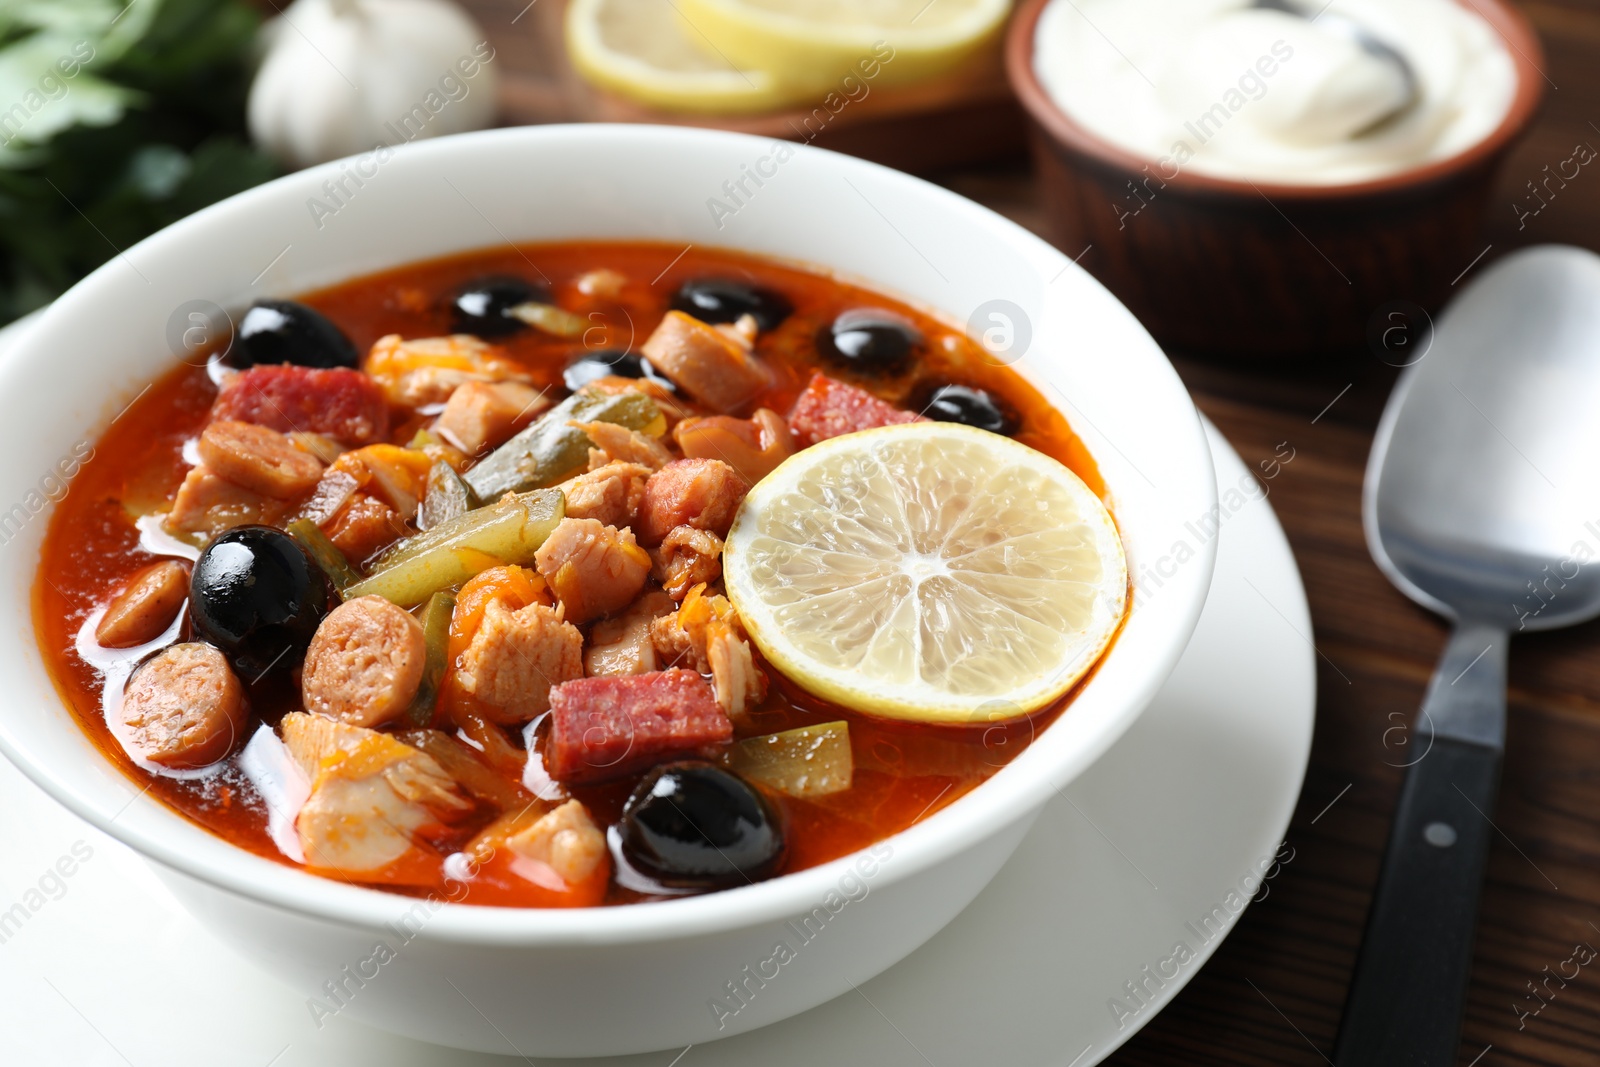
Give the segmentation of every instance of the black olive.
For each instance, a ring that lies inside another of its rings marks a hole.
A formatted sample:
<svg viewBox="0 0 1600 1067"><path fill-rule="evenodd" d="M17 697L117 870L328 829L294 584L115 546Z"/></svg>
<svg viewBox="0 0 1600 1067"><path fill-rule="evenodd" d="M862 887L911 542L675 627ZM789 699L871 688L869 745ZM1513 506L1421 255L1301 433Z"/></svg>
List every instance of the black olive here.
<svg viewBox="0 0 1600 1067"><path fill-rule="evenodd" d="M330 606L325 577L296 540L283 531L269 526L251 525L234 528L213 539L194 566L191 581L191 608L195 633L228 654L245 681L254 683L270 670L292 668L297 662Z"/></svg>
<svg viewBox="0 0 1600 1067"><path fill-rule="evenodd" d="M1020 420L1008 404L984 389L957 384L945 384L934 388L925 394L926 400L916 408L929 418L938 421L958 423L1000 434L1012 434L1020 427Z"/></svg>
<svg viewBox="0 0 1600 1067"><path fill-rule="evenodd" d="M785 841L776 816L762 796L740 778L708 762L683 761L659 765L642 779L623 807L620 844L625 859L638 870L667 886L710 889L743 884L773 875L785 855Z"/></svg>
<svg viewBox="0 0 1600 1067"><path fill-rule="evenodd" d="M492 276L475 280L462 288L455 297L452 305L454 328L457 332L473 334L483 338L505 336L526 328L526 323L510 314L512 308L524 303L552 303L549 292L515 276Z"/></svg>
<svg viewBox="0 0 1600 1067"><path fill-rule="evenodd" d="M736 280L708 278L685 282L671 300L670 307L710 324L735 323L746 313L754 316L761 331L773 329L792 313L792 305L783 295Z"/></svg>
<svg viewBox="0 0 1600 1067"><path fill-rule="evenodd" d="M339 328L319 312L303 304L284 300L259 300L250 307L241 321L225 362L240 369L261 365L292 364L316 368L358 367L359 355L355 347Z"/></svg>
<svg viewBox="0 0 1600 1067"><path fill-rule="evenodd" d="M903 369L912 352L922 341L921 335L909 322L894 313L876 309L864 308L844 311L829 325L818 331L817 344L819 352L830 361L866 374L893 373Z"/></svg>
<svg viewBox="0 0 1600 1067"><path fill-rule="evenodd" d="M563 374L563 382L567 389L575 392L584 386L603 377L612 376L638 379L642 378L655 382L671 392L676 392L676 385L653 366L648 359L633 353L615 350L599 350L589 353L567 366Z"/></svg>

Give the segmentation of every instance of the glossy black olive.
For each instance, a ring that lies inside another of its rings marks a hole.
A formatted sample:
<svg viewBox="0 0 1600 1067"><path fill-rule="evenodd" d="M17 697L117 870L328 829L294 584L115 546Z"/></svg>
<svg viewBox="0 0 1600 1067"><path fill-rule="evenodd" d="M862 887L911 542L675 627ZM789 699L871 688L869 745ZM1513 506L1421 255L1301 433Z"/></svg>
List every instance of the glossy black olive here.
<svg viewBox="0 0 1600 1067"><path fill-rule="evenodd" d="M651 380L672 392L676 392L676 385L653 366L648 359L633 353L614 350L600 350L589 353L568 365L563 374L563 381L567 389L574 392L593 381L609 376Z"/></svg>
<svg viewBox="0 0 1600 1067"><path fill-rule="evenodd" d="M668 886L711 889L743 884L773 875L785 855L785 840L775 814L759 793L737 776L708 762L684 761L660 765L643 778L623 808L620 843L625 859L641 872Z"/></svg>
<svg viewBox="0 0 1600 1067"><path fill-rule="evenodd" d="M1012 434L1019 428L1020 421L1009 405L985 390L958 384L944 384L925 392L923 401L915 407L929 418L938 421L958 423L1000 434Z"/></svg>
<svg viewBox="0 0 1600 1067"><path fill-rule="evenodd" d="M234 528L218 536L207 547L194 566L191 578L191 609L195 633L227 654L247 683L254 683L270 670L287 669L296 664L330 605L324 575L294 538L274 527L254 525Z"/></svg>
<svg viewBox="0 0 1600 1067"><path fill-rule="evenodd" d="M327 317L305 305L287 300L259 300L249 308L240 323L225 362L240 369L260 365L293 364L315 368L358 367L359 355L351 341Z"/></svg>
<svg viewBox="0 0 1600 1067"><path fill-rule="evenodd" d="M781 294L732 279L708 278L685 282L671 300L670 307L710 324L733 323L746 314L754 315L760 330L770 330L780 324L793 310L790 302Z"/></svg>
<svg viewBox="0 0 1600 1067"><path fill-rule="evenodd" d="M551 303L549 291L514 276L492 276L473 281L459 291L452 304L454 329L458 332L473 334L483 338L505 336L526 328L526 323L510 314L510 309L527 302Z"/></svg>
<svg viewBox="0 0 1600 1067"><path fill-rule="evenodd" d="M829 325L822 328L817 335L817 347L823 358L865 374L889 374L903 369L912 353L922 342L920 334L909 322L894 313L876 309L864 308L844 311Z"/></svg>

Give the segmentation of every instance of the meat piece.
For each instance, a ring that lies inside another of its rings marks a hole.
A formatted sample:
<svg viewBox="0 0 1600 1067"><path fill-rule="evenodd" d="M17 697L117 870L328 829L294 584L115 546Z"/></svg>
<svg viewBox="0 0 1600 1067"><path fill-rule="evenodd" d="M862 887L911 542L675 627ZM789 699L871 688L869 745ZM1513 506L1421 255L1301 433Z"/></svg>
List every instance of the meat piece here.
<svg viewBox="0 0 1600 1067"><path fill-rule="evenodd" d="M285 510L282 504L229 481L202 465L190 469L178 491L164 523L168 530L177 534L198 534L208 538L239 525L260 523L273 524L281 518Z"/></svg>
<svg viewBox="0 0 1600 1067"><path fill-rule="evenodd" d="M345 872L375 871L398 861L414 848L418 830L462 817L475 807L434 759L390 736L319 716L296 712L284 715L280 728L285 745L313 788L294 824L309 865Z"/></svg>
<svg viewBox="0 0 1600 1067"><path fill-rule="evenodd" d="M521 365L505 357L500 349L474 336L463 334L406 340L396 333L381 338L372 345L363 368L392 403L413 408L446 401L459 386L470 381L530 383L531 379Z"/></svg>
<svg viewBox="0 0 1600 1067"><path fill-rule="evenodd" d="M659 660L669 665L679 665L712 675L718 704L731 716L742 715L765 699L767 688L767 677L757 666L742 625L731 603L724 596L707 594L704 586L696 586L689 591L676 613L656 619L652 626L652 640Z"/></svg>
<svg viewBox="0 0 1600 1067"><path fill-rule="evenodd" d="M607 268L600 268L585 273L577 279L575 285L579 292L585 295L614 301L622 296L623 289L627 282L626 276L617 271Z"/></svg>
<svg viewBox="0 0 1600 1067"><path fill-rule="evenodd" d="M610 526L622 527L631 525L644 493L645 485L652 472L650 468L636 463L612 462L573 478L557 486L565 494L566 504L565 515L570 518L593 519Z"/></svg>
<svg viewBox="0 0 1600 1067"><path fill-rule="evenodd" d="M584 423L573 421L568 424L583 431L606 456L606 463L621 462L641 465L653 471L672 461L673 455L660 440L615 423L603 422Z"/></svg>
<svg viewBox="0 0 1600 1067"><path fill-rule="evenodd" d="M226 757L246 729L248 711L244 689L222 653L211 645L195 642L169 646L138 668L129 679L118 714L124 744L133 756L170 769L193 769L208 766Z"/></svg>
<svg viewBox="0 0 1600 1067"><path fill-rule="evenodd" d="M357 726L374 727L394 720L408 708L421 683L426 655L426 640L422 626L407 612L380 596L364 596L343 603L323 619L307 649L302 676L302 696L307 711Z"/></svg>
<svg viewBox="0 0 1600 1067"><path fill-rule="evenodd" d="M685 459L672 462L649 477L633 527L642 543L649 546L658 546L675 527L686 525L725 537L739 505L750 489L750 483L727 463L712 459Z"/></svg>
<svg viewBox="0 0 1600 1067"><path fill-rule="evenodd" d="M651 563L648 553L637 545L631 530L606 525L595 519L564 518L534 555L536 568L565 610L565 618L580 624L625 607L640 593L650 573Z"/></svg>
<svg viewBox="0 0 1600 1067"><path fill-rule="evenodd" d="M625 677L588 678L564 683L551 691L550 729L543 752L544 767L553 779L566 783L591 782L633 773L668 759L692 756L711 758L732 739L732 724L719 706L709 685L694 671L675 669Z"/></svg>
<svg viewBox="0 0 1600 1067"><path fill-rule="evenodd" d="M652 630L654 619L675 611L676 605L672 599L661 591L652 591L641 596L622 617L597 622L592 629L584 656L586 672L589 676L643 674L657 669Z"/></svg>
<svg viewBox="0 0 1600 1067"><path fill-rule="evenodd" d="M581 802L570 800L538 818L532 825L510 836L505 845L520 858L546 866L563 882L570 884L582 882L595 873L609 857L604 835Z"/></svg>
<svg viewBox="0 0 1600 1067"><path fill-rule="evenodd" d="M198 445L199 455L206 466L222 477L260 494L282 500L289 500L305 494L319 483L324 464L312 454L296 446L286 435L268 427L240 421L212 421L202 432Z"/></svg>
<svg viewBox="0 0 1600 1067"><path fill-rule="evenodd" d="M653 575L671 597L681 601L693 586L715 582L722 574L721 557L724 545L722 539L710 532L686 525L673 528L658 548L650 550L653 563Z"/></svg>
<svg viewBox="0 0 1600 1067"><path fill-rule="evenodd" d="M482 622L458 662L458 683L464 692L475 697L498 723L526 722L548 710L551 686L583 676L582 635L574 625L563 620L560 610L535 603L513 611L497 598L485 605Z"/></svg>
<svg viewBox="0 0 1600 1067"><path fill-rule="evenodd" d="M254 366L236 375L224 385L210 413L213 420L233 420L265 426L283 433L302 432L323 434L348 444L361 445L386 438L389 430L388 406L379 387L365 374L349 368L317 369L293 365Z"/></svg>
<svg viewBox="0 0 1600 1067"><path fill-rule="evenodd" d="M800 447L806 447L826 439L869 428L928 420L914 412L897 408L863 390L828 377L817 371L796 401L788 417L788 422Z"/></svg>
<svg viewBox="0 0 1600 1067"><path fill-rule="evenodd" d="M137 572L124 589L112 599L96 628L96 641L106 648L129 648L158 638L177 617L189 595L189 568L174 559L151 564Z"/></svg>
<svg viewBox="0 0 1600 1067"><path fill-rule="evenodd" d="M468 381L456 387L432 429L467 454L475 455L503 443L527 425L551 404L543 392L520 382L496 382Z"/></svg>
<svg viewBox="0 0 1600 1067"><path fill-rule="evenodd" d="M719 412L733 412L745 406L770 384L770 374L751 354L749 341L731 331L718 330L682 312L674 310L668 312L656 329L640 348L641 354L691 397Z"/></svg>
<svg viewBox="0 0 1600 1067"><path fill-rule="evenodd" d="M341 510L326 530L331 540L350 561L359 564L410 532L402 517L385 503L366 493L361 493L354 496L347 506Z"/></svg>
<svg viewBox="0 0 1600 1067"><path fill-rule="evenodd" d="M768 408L760 408L747 420L724 415L685 419L674 429L674 439L687 458L716 458L728 463L752 484L763 478L794 452L794 437L783 417Z"/></svg>

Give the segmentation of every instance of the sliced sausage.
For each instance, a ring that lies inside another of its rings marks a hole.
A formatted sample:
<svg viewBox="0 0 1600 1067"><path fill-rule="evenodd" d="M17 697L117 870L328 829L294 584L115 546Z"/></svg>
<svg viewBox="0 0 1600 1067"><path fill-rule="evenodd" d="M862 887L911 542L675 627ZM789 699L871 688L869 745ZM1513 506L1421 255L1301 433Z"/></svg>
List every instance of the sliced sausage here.
<svg viewBox="0 0 1600 1067"><path fill-rule="evenodd" d="M291 365L253 367L236 375L224 385L212 408L213 420L235 420L266 426L284 433L296 431L325 434L347 444L357 445L383 440L389 433L389 411L381 388L363 372L347 368L317 369Z"/></svg>
<svg viewBox="0 0 1600 1067"><path fill-rule="evenodd" d="M770 384L769 372L750 354L750 338L738 331L717 329L679 311L668 312L656 329L640 348L640 353L692 397L719 412L732 412L746 405Z"/></svg>
<svg viewBox="0 0 1600 1067"><path fill-rule="evenodd" d="M468 381L458 386L451 394L434 426L435 431L468 454L476 454L503 443L528 424L551 404L543 392L521 382L496 382Z"/></svg>
<svg viewBox="0 0 1600 1067"><path fill-rule="evenodd" d="M725 537L740 503L750 489L750 483L727 463L714 459L682 459L669 464L648 478L633 527L641 543L650 546L659 546L675 527L686 525Z"/></svg>
<svg viewBox="0 0 1600 1067"><path fill-rule="evenodd" d="M915 412L899 409L863 390L817 372L795 402L787 420L799 445L805 447L836 436L875 427L928 420Z"/></svg>
<svg viewBox="0 0 1600 1067"><path fill-rule="evenodd" d="M189 570L179 561L167 560L152 564L138 572L124 589L114 597L96 628L96 640L100 645L110 648L126 648L146 643L160 636L178 615L189 594Z"/></svg>
<svg viewBox="0 0 1600 1067"><path fill-rule="evenodd" d="M202 432L198 446L201 459L216 474L243 487L276 499L289 500L307 493L316 486L323 472L323 463L309 452L298 447L286 435L268 427L240 421L222 420L210 423Z"/></svg>
<svg viewBox="0 0 1600 1067"><path fill-rule="evenodd" d="M414 698L421 683L427 653L424 629L409 613L380 596L365 596L345 602L323 619L307 649L302 676L302 695L306 710L347 724L371 728L391 721L404 712Z"/></svg>
<svg viewBox="0 0 1600 1067"><path fill-rule="evenodd" d="M244 689L221 652L208 644L195 642L169 646L138 668L130 678L119 713L126 746L134 756L171 769L193 769L211 765L226 756L244 732L248 713Z"/></svg>
<svg viewBox="0 0 1600 1067"><path fill-rule="evenodd" d="M632 773L670 758L685 756L712 757L732 739L733 726L706 681L694 671L675 669L631 676L583 678L556 686L550 692L550 728L542 758L551 778L563 782L597 781Z"/></svg>

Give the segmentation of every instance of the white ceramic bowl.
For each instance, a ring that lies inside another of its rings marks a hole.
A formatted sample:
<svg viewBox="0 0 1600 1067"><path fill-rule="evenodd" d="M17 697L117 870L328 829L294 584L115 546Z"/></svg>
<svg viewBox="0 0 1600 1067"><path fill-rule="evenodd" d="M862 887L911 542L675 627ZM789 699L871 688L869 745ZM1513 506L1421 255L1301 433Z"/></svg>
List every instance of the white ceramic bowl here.
<svg viewBox="0 0 1600 1067"><path fill-rule="evenodd" d="M0 749L63 805L146 856L179 898L218 935L324 1005L384 1028L449 1046L530 1056L605 1055L682 1046L776 1022L845 992L908 955L966 906L1010 855L1044 803L1092 762L1136 719L1176 663L1200 614L1212 570L1217 497L1208 450L1192 403L1156 344L1109 293L1050 246L995 214L931 184L845 156L724 133L638 126L571 126L513 129L417 143L384 157L336 163L293 175L220 203L127 250L61 298L0 366L0 620L13 638L0 646L7 698L0 707ZM58 461L99 430L174 358L168 324L197 299L236 309L257 296L286 295L417 260L500 243L578 238L648 239L726 246L832 268L964 321L1004 299L1032 339L1017 368L1054 398L1100 462L1135 574L1136 609L1107 658L1066 714L984 786L868 853L745 888L667 902L574 911L513 910L420 901L314 877L238 850L144 795L97 751L61 704L38 651L28 605L48 513L36 512Z"/></svg>

